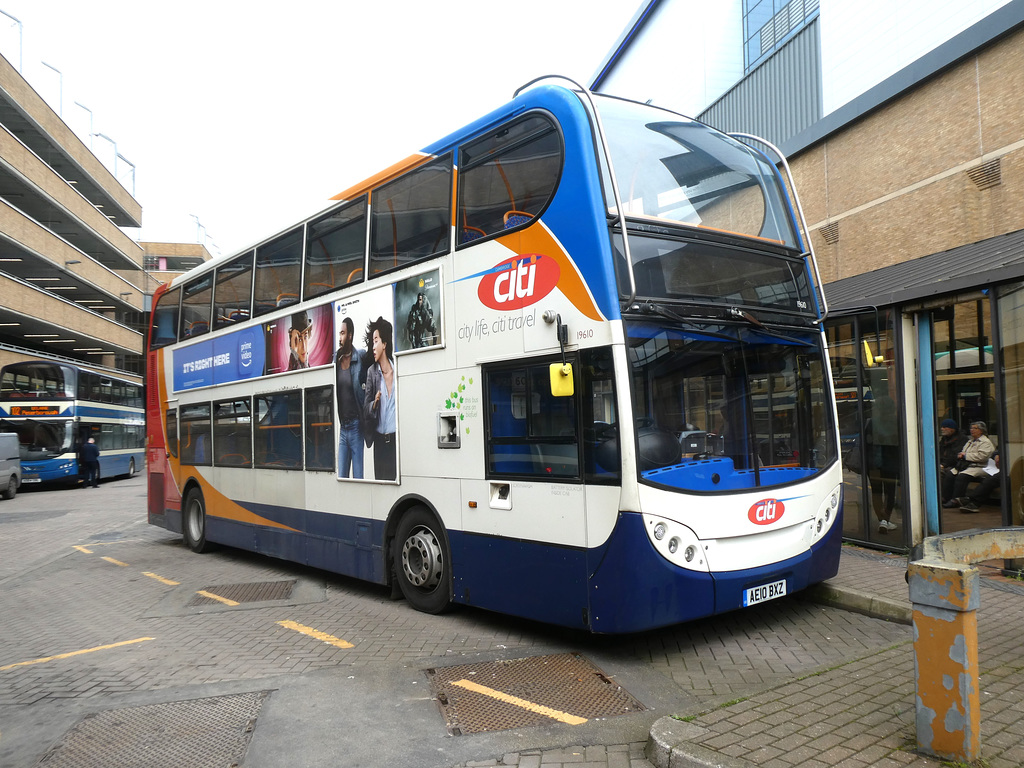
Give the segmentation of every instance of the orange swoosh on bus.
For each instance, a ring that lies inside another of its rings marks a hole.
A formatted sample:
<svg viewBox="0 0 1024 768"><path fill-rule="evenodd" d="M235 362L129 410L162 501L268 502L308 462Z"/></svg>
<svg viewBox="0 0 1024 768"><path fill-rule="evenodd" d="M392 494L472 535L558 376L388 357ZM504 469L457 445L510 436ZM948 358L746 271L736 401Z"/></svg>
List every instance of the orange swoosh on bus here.
<svg viewBox="0 0 1024 768"><path fill-rule="evenodd" d="M533 253L540 254L553 259L558 263L561 273L558 283L558 288L582 314L593 320L600 321L604 319L576 266L560 244L542 222L536 222L522 231L498 238L498 241L518 254Z"/></svg>
<svg viewBox="0 0 1024 768"><path fill-rule="evenodd" d="M331 197L331 200L341 201L350 200L361 195L391 179L434 158L430 155L418 153L409 156L384 170L341 192Z"/></svg>
<svg viewBox="0 0 1024 768"><path fill-rule="evenodd" d="M263 517L252 512L219 491L201 476L196 476L207 502L207 514L211 517L216 517L229 520L294 532L298 532L300 530L267 518ZM211 512L210 509L215 509L216 513Z"/></svg>

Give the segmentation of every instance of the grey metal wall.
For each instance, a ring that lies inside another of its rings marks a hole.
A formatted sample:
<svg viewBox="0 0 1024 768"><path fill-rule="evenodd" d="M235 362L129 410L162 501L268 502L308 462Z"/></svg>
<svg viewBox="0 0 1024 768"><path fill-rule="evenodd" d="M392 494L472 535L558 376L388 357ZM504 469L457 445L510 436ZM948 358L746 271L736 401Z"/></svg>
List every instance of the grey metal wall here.
<svg viewBox="0 0 1024 768"><path fill-rule="evenodd" d="M823 110L819 20L815 19L787 44L701 114L697 118L725 132L747 132L763 137L777 146L792 138L821 119Z"/></svg>

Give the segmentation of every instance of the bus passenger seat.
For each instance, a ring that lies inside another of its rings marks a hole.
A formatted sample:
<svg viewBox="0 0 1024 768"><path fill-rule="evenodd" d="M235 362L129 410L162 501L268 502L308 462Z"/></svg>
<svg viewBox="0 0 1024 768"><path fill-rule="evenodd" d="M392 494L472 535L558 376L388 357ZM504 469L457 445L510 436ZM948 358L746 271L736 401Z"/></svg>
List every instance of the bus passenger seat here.
<svg viewBox="0 0 1024 768"><path fill-rule="evenodd" d="M276 305L278 308L298 302L299 298L297 294L293 293L282 293L277 296Z"/></svg>
<svg viewBox="0 0 1024 768"><path fill-rule="evenodd" d="M486 232L478 227L468 226L464 226L462 230L461 241L463 244L471 242L486 236Z"/></svg>
<svg viewBox="0 0 1024 768"><path fill-rule="evenodd" d="M527 223L533 219L532 214L516 210L508 211L504 216L504 229L510 229Z"/></svg>

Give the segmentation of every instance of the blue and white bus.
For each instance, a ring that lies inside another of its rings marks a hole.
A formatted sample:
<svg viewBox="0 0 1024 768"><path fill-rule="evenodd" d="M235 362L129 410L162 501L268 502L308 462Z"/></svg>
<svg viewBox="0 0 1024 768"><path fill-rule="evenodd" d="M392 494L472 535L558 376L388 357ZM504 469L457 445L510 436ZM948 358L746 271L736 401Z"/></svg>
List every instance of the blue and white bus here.
<svg viewBox="0 0 1024 768"><path fill-rule="evenodd" d="M0 370L0 432L18 433L22 465L22 484L78 484L80 472L78 454L80 447L90 438L94 438L100 450L100 477L131 476L144 467L145 417L143 385L64 363L42 360L9 363Z"/></svg>
<svg viewBox="0 0 1024 768"><path fill-rule="evenodd" d="M838 572L842 483L833 392L822 331L826 310L810 245L783 157L753 137L731 137L675 113L553 82L524 86L510 103L337 196L335 205L248 249L200 266L156 291L148 356L149 522L180 533L195 552L217 542L396 587L416 609L434 613L462 604L596 632L632 632L738 609L791 594Z"/></svg>

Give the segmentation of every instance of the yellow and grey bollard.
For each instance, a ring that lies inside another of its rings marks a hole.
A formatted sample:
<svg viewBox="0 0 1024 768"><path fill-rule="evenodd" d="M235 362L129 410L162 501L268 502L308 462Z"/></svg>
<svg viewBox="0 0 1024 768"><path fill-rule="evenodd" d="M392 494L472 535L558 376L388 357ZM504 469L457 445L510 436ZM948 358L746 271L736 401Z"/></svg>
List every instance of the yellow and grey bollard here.
<svg viewBox="0 0 1024 768"><path fill-rule="evenodd" d="M977 612L980 602L980 573L970 563L1024 557L1024 526L950 533L927 538L915 548L915 558L908 564L908 579L913 610L916 694L916 725L918 750L941 758L972 762L980 758L980 702L978 656Z"/></svg>
<svg viewBox="0 0 1024 768"><path fill-rule="evenodd" d="M908 573L913 615L916 695L916 725L918 749L940 758L972 762L980 758L980 709L978 655L977 612L979 601L979 569L966 564L923 560L910 563Z"/></svg>

